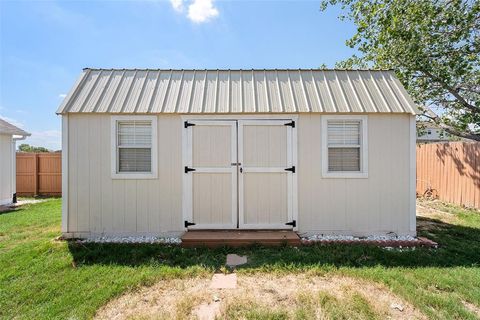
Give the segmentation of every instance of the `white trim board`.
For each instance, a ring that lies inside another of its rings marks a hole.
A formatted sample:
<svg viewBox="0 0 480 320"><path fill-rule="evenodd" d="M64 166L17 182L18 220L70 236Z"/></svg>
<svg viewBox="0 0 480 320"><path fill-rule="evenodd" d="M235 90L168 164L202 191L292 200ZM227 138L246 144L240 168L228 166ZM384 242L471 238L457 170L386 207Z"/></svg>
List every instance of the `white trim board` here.
<svg viewBox="0 0 480 320"><path fill-rule="evenodd" d="M63 234L68 233L68 229L69 221L68 223L69 215L68 211L69 205L69 150L68 146L69 136L69 120L67 115L62 115L62 217L61 230Z"/></svg>
<svg viewBox="0 0 480 320"><path fill-rule="evenodd" d="M202 120L198 121L193 120L188 121L196 126L231 126L230 160L229 167L195 167L195 171L184 173L182 179L183 183L182 208L183 221L198 223L194 220L193 211L193 177L195 174L208 173L231 173L232 190L231 201L231 224L196 224L189 227L189 229L236 229L238 221L237 220L237 182L238 166L232 166L230 163L237 162L237 134L236 121L208 121ZM182 129L183 133L182 135L183 161L183 167L193 167L193 127L191 126Z"/></svg>
<svg viewBox="0 0 480 320"><path fill-rule="evenodd" d="M409 177L409 195L410 199L409 203L410 225L410 231L416 235L416 140L417 136L416 131L416 118L414 115L410 117L410 141L409 150L410 154Z"/></svg>
<svg viewBox="0 0 480 320"><path fill-rule="evenodd" d="M238 146L239 150L238 157L238 161L243 169L243 173L239 173L238 179L239 191L239 209L238 207L239 225L239 229L292 229L286 223L296 219L294 217L294 210L294 194L297 193L297 186L294 182L293 176L297 176L297 173L286 171L284 167L245 167L243 155L243 130L244 126L252 125L269 126L283 126L294 119L278 119L274 120L270 119L262 120L248 120L238 120ZM251 224L245 223L244 202L244 173L278 173L287 176L287 221L282 224ZM293 135L292 131L296 131L294 127L287 126L287 135L286 140L287 146L286 150L287 154L287 162L286 167L288 168L293 166L297 167L297 163L293 161L293 145L297 143L293 139Z"/></svg>
<svg viewBox="0 0 480 320"><path fill-rule="evenodd" d="M322 178L368 178L368 116L362 115L322 115L321 118L321 147L322 153L321 157L322 161ZM329 172L328 169L328 120L361 120L361 128L360 161L360 172Z"/></svg>
<svg viewBox="0 0 480 320"><path fill-rule="evenodd" d="M121 115L111 116L111 179L158 179L158 142L157 123L158 119L157 116ZM151 149L151 172L143 173L117 173L117 123L120 121L128 121L135 120L141 121L144 120L151 121L152 134Z"/></svg>
<svg viewBox="0 0 480 320"><path fill-rule="evenodd" d="M11 160L11 181L10 192L12 200L13 203L13 196L16 192L16 140L12 138L11 147L11 153L12 151Z"/></svg>
<svg viewBox="0 0 480 320"><path fill-rule="evenodd" d="M221 125L228 122L229 120L238 123L238 133L235 133L235 143L232 142L232 156L235 151L235 158L232 158L232 162L242 163L241 158L242 148L240 147L242 142L241 130L242 124L246 123L268 125L282 125L289 122L298 120L298 115L220 115L190 115L186 116L182 116L182 168L186 166L192 167L192 129L183 129L183 123L186 121L196 124L214 124ZM298 230L298 198L297 173L286 172L284 167L280 168L243 168L244 172L281 172L288 175L289 196L288 207L288 222L293 220L297 221L297 225L293 228L294 232ZM238 195L234 203L236 207L235 223L242 229L291 229L289 225L243 224L240 220L242 219L241 210L241 175L239 172L239 167L237 164L235 174L239 176L234 179L236 185L234 187ZM182 213L183 221L187 221L192 222L193 218L192 213L192 178L193 174L183 174L182 207ZM288 167L294 166L298 169L297 154L297 132L296 128L288 127ZM202 226L192 226L191 229L212 229L216 228L227 229L231 229L230 225L206 225ZM210 172L224 172L226 169L210 168L202 168L201 171ZM236 225L233 229L237 229Z"/></svg>
<svg viewBox="0 0 480 320"><path fill-rule="evenodd" d="M206 114L200 114L198 115L181 115L182 121L191 120L210 120L214 121L221 120L278 120L298 120L298 114L234 114L224 115L214 114L210 115Z"/></svg>

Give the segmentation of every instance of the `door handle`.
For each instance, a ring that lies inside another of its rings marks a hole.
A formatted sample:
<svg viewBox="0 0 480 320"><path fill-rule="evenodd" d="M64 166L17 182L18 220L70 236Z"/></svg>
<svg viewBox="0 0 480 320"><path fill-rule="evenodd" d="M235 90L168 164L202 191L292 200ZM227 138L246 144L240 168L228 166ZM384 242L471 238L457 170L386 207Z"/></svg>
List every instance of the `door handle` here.
<svg viewBox="0 0 480 320"><path fill-rule="evenodd" d="M231 163L232 166L238 166L236 165L240 166L242 164L240 163Z"/></svg>

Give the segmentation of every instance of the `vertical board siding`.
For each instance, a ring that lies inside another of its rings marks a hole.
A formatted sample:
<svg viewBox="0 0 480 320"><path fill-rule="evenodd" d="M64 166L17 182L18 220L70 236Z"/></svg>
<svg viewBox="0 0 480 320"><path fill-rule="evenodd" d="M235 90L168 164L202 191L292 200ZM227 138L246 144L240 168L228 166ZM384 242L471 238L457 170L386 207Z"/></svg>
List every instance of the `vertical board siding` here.
<svg viewBox="0 0 480 320"><path fill-rule="evenodd" d="M409 143L411 115L387 114L369 114L368 119L368 179L322 178L321 114L300 114L298 120L298 157L297 168L298 190L298 221L300 233L332 233L366 235L393 232L399 234L412 234L410 227L410 184L409 171L410 147ZM110 115L88 114L69 114L69 232L113 234L155 234L182 231L182 135L183 125L181 115L158 115L158 179L140 180L111 179L111 156ZM462 189L469 190L465 181L460 179L458 184ZM264 216L260 220L267 221L273 217ZM281 183L270 181L280 189Z"/></svg>
<svg viewBox="0 0 480 320"><path fill-rule="evenodd" d="M54 153L24 153L18 152L16 155L16 186L17 194L21 196L48 195L61 195L62 191L61 178L62 171L61 154L60 152Z"/></svg>
<svg viewBox="0 0 480 320"><path fill-rule="evenodd" d="M193 176L193 202L192 206L193 210L193 221L198 224L212 225L219 224L233 224L232 217L232 183L231 179L233 178L231 173L195 173Z"/></svg>
<svg viewBox="0 0 480 320"><path fill-rule="evenodd" d="M158 167L159 173L157 179L137 180L111 179L111 123L109 115L69 115L69 232L104 234L152 234L164 232L177 232L182 230L181 219L181 162L181 120L179 116L162 116L158 118Z"/></svg>
<svg viewBox="0 0 480 320"><path fill-rule="evenodd" d="M298 120L298 186L299 232L356 234L363 235L393 232L399 234L411 234L409 227L410 216L409 209L409 157L410 115L368 115L368 178L323 178L321 170L322 164L321 149L321 115L307 115L301 114Z"/></svg>
<svg viewBox="0 0 480 320"><path fill-rule="evenodd" d="M432 189L432 196L444 201L475 208L480 209L480 143L476 142L451 142L449 143L443 143L421 144L417 145L417 181L416 185L417 195L422 196L426 194L427 190Z"/></svg>
<svg viewBox="0 0 480 320"><path fill-rule="evenodd" d="M271 174L273 173L244 173L244 224L281 225L288 221L288 205L287 174L281 173Z"/></svg>

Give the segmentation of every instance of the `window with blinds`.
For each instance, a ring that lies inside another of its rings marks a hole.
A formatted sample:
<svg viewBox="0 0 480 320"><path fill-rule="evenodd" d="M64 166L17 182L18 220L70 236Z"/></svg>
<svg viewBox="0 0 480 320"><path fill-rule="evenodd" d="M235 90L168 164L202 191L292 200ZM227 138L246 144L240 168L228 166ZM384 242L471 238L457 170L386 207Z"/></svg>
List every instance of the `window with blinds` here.
<svg viewBox="0 0 480 320"><path fill-rule="evenodd" d="M147 120L130 120L126 121L117 121L117 172L122 173L150 173L152 170L152 122Z"/></svg>
<svg viewBox="0 0 480 320"><path fill-rule="evenodd" d="M327 136L328 158L328 172L361 172L361 143L362 139L361 134L361 120L327 120Z"/></svg>

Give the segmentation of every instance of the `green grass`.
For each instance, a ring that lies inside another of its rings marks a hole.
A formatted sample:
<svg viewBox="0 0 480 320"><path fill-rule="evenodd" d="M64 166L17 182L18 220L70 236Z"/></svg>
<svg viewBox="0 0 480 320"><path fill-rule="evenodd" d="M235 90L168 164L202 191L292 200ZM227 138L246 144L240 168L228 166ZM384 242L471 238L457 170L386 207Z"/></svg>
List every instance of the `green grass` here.
<svg viewBox="0 0 480 320"><path fill-rule="evenodd" d="M213 272L222 268L227 253L247 254L250 262L238 270L239 273L292 273L305 272L322 275L331 273L357 277L381 283L416 307L428 317L436 319L475 319L475 315L464 306L464 301L480 308L480 213L448 205L441 205L441 209L453 214L448 223L438 220L421 219L422 225L429 224L418 231L420 235L425 235L441 244L438 249L421 249L401 251L358 245L315 246L298 248L283 247L275 248L256 247L235 249L220 248L213 250L204 248L186 249L175 246L152 245L78 244L74 242L53 241L60 233L61 200L53 199L42 203L30 205L16 211L0 214L0 318L46 319L91 318L98 308L114 297L128 290L139 286L151 284L160 279L200 276L208 276ZM314 297L314 304L332 312L332 318L374 318L375 315L363 297L353 295L347 305L342 308L333 296ZM252 319L284 319L286 314L281 310L265 310L260 306L251 309L250 313L232 305L231 315ZM312 311L307 308L298 311L298 318L310 319Z"/></svg>

